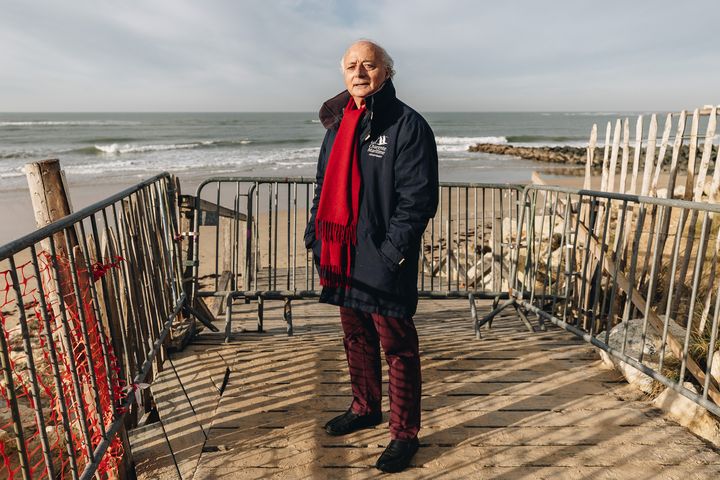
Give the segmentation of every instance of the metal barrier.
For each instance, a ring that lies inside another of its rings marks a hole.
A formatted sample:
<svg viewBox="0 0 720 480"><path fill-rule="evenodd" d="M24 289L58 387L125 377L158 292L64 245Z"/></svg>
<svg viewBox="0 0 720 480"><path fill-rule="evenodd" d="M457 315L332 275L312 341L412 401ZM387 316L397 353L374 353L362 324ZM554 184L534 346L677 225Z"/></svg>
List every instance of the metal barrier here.
<svg viewBox="0 0 720 480"><path fill-rule="evenodd" d="M125 428L137 425L137 418L152 407L145 383L161 368L163 343L184 302L181 281L181 267L177 244L174 184L168 174L161 174L10 243L0 248L0 357L3 373L1 412L10 423L0 426L10 436L0 440L0 471L7 476L90 479L98 475L131 475L123 466L127 444Z"/></svg>
<svg viewBox="0 0 720 480"><path fill-rule="evenodd" d="M291 300L319 296L320 288L310 253L304 247L303 235L314 193L314 178L221 177L208 179L198 187L189 232L188 261L181 264L174 183L166 173L139 184L0 248L0 359L3 371L0 410L9 420L0 429L13 431L14 449L0 440L0 470L11 478L15 475L84 478L118 470L123 454L125 432L151 404L145 384L162 365L163 344L179 311L192 305L185 296L216 299L217 313L225 313L227 339L230 335L233 303L239 299L258 301L258 330L263 330L263 301L284 300L288 334L293 334ZM439 209L423 234L417 287L423 298L469 298L476 332L504 308L513 306L531 329L527 312L565 329L595 345L624 366L638 370L720 416L719 370L720 269L720 205L555 187L465 183L441 183ZM477 319L473 298L492 298L497 308L483 319ZM192 270L185 272L186 286L181 283L183 266Z"/></svg>
<svg viewBox="0 0 720 480"><path fill-rule="evenodd" d="M258 300L258 331L263 330L263 302L269 299L283 300L285 304L284 316L287 323L288 334L292 334L292 299L318 297L321 290L310 253L304 246L303 235L309 216L315 189L315 180L310 178L236 177L215 177L203 181L197 188L194 217L190 230L191 246L189 250L194 279L193 296L215 297L217 305L214 314L226 316L226 339L230 336L233 300L240 298ZM474 298L506 299L510 268L509 255L510 239L515 236L521 187L517 185L469 183L441 183L438 212L428 226L422 239L418 284L420 296L426 298L469 298L474 306Z"/></svg>
<svg viewBox="0 0 720 480"><path fill-rule="evenodd" d="M720 205L622 194L533 185L526 187L514 247L511 299L478 322L477 329L508 305L535 314L541 322L546 320L579 336L607 353L621 369L636 369L697 403L716 415L720 415L718 381L720 374L718 327L720 312L720 283L718 277L720 242ZM646 387L651 390L657 386L648 379Z"/></svg>

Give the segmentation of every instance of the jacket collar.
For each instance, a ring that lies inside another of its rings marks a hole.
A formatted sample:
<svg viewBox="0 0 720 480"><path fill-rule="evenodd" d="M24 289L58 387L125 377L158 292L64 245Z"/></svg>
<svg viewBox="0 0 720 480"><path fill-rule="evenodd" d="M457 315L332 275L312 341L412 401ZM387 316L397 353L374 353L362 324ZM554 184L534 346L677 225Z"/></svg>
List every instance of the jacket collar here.
<svg viewBox="0 0 720 480"><path fill-rule="evenodd" d="M323 103L319 112L319 118L321 122L326 129L337 129L342 119L343 111L350 100L351 94L346 90ZM369 96L365 99L366 107L370 115L370 119L371 125L374 116L381 116L386 108L396 97L396 92L391 79L388 79L381 87L378 91Z"/></svg>

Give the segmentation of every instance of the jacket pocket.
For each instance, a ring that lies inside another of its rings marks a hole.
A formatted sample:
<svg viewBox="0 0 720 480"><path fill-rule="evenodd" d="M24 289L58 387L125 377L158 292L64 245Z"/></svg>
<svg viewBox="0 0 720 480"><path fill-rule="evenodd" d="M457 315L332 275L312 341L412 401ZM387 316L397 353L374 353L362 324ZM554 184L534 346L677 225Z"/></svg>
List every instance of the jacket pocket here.
<svg viewBox="0 0 720 480"><path fill-rule="evenodd" d="M397 270L393 268L392 262L383 255L378 245L376 245L371 236L366 233L358 235L358 241L356 247L354 271L353 275L356 286L365 286L382 292L391 294L397 292L397 284L398 274Z"/></svg>
<svg viewBox="0 0 720 480"><path fill-rule="evenodd" d="M383 251L382 247L375 246L375 249L378 256L384 263L386 267L391 273L396 274L399 268L399 265L394 263Z"/></svg>

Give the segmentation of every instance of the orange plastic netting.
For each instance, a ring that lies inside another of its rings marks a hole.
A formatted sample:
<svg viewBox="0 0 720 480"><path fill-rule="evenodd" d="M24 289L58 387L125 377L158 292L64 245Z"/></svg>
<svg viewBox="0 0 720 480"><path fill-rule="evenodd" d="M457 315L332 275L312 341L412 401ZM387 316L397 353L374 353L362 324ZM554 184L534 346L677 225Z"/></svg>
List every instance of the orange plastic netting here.
<svg viewBox="0 0 720 480"><path fill-rule="evenodd" d="M113 404L118 415L123 413L120 407L128 394L125 381L121 377L115 353L96 312L90 285L113 268L118 268L123 259L119 257L107 264L97 263L89 269L77 268L78 276L79 303L72 282L65 281L58 286L54 278L63 276L55 272L53 258L45 251L37 255L38 270L31 260L16 266L16 285L11 270L0 271L0 321L7 348L13 386L23 430L24 442L32 478L47 478L49 469L43 451L40 431L44 428L48 438L51 467L57 478L70 477L71 455L81 472L89 460L88 452L93 451L103 439L104 427L113 421ZM12 405L8 382L4 380L0 386L0 394L5 401L0 403L0 476L11 479L22 477L19 452L12 414ZM116 434L96 470L103 478L117 471L118 463L123 454L122 444ZM56 257L57 272L66 272L65 278L70 278L71 264L67 258ZM42 415L37 413L31 369L33 363ZM61 413L61 404L66 405L69 429L67 433ZM52 348L56 355L59 382L55 380L52 358ZM60 314L61 295L66 309L66 328ZM24 333L20 321L23 308L27 327ZM49 333L43 313L43 299L46 305Z"/></svg>

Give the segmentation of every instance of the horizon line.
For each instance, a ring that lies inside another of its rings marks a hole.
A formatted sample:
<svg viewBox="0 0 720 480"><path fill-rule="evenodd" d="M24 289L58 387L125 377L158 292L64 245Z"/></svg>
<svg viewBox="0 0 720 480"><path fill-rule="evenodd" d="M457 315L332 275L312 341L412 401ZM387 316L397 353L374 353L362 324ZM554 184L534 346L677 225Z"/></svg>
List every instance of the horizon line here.
<svg viewBox="0 0 720 480"><path fill-rule="evenodd" d="M130 111L98 110L94 111L50 110L46 111L40 110L31 110L27 111L1 111L0 115L25 114L238 114L295 113L308 113L315 114L318 112L307 110L268 110L264 111L250 110L145 110ZM683 110L683 109L666 109L649 110L645 109L625 110L614 109L604 110L580 109L582 110L422 110L421 113L581 113L604 114L631 113L642 113L673 112ZM684 109L691 112L694 109Z"/></svg>

